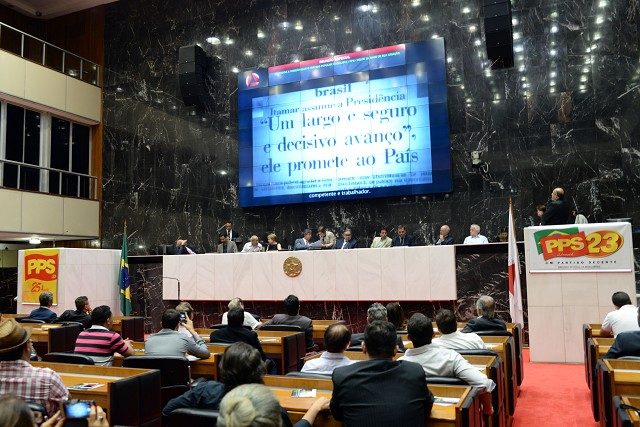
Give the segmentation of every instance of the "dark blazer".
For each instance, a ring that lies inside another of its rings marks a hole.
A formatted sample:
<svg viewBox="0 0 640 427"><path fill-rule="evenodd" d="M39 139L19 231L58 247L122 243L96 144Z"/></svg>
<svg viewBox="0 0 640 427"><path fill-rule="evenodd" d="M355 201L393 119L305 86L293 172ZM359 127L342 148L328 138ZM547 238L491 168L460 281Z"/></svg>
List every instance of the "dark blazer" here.
<svg viewBox="0 0 640 427"><path fill-rule="evenodd" d="M640 356L640 331L628 331L619 333L615 339L613 344L605 355L604 359L615 359L626 356Z"/></svg>
<svg viewBox="0 0 640 427"><path fill-rule="evenodd" d="M57 314L48 308L44 307L39 307L33 310L32 310L28 317L30 319L41 320L46 323L50 323L54 322L57 317Z"/></svg>
<svg viewBox="0 0 640 427"><path fill-rule="evenodd" d="M69 321L78 322L82 323L85 329L89 329L92 325L91 316L82 310L66 310L54 321L57 323L67 322Z"/></svg>
<svg viewBox="0 0 640 427"><path fill-rule="evenodd" d="M266 356L263 350L256 332L246 329L242 326L238 327L228 327L215 330L210 334L210 343L227 343L244 342L257 349L260 353L262 360L266 360Z"/></svg>
<svg viewBox="0 0 640 427"><path fill-rule="evenodd" d="M345 249L353 249L358 247L358 243L357 239L353 238L351 240L347 242ZM338 239L334 247L336 249L342 249L343 244L344 242L344 238L339 238L341 239Z"/></svg>
<svg viewBox="0 0 640 427"><path fill-rule="evenodd" d="M313 331L312 320L305 316L295 315L297 316L291 316L287 314L276 314L272 319L261 325L257 329L261 329L261 326L272 325L294 325L298 326L305 332L306 344L306 349L308 350L314 348L313 337Z"/></svg>
<svg viewBox="0 0 640 427"><path fill-rule="evenodd" d="M352 335L350 343L350 347L361 347L364 340L364 333L356 333ZM404 353L405 349L401 335L397 335L397 340L396 344L398 345L400 351Z"/></svg>
<svg viewBox="0 0 640 427"><path fill-rule="evenodd" d="M187 247L192 251L197 254L197 251L193 248L187 244L186 247L183 245L181 246L179 246L178 249L177 254L179 255L186 254L190 254L187 250L186 248Z"/></svg>
<svg viewBox="0 0 640 427"><path fill-rule="evenodd" d="M506 323L500 319L496 318L477 317L469 320L466 325L462 330L463 333L483 331L492 331L501 330L506 331Z"/></svg>
<svg viewBox="0 0 640 427"><path fill-rule="evenodd" d="M414 427L423 427L433 404L434 397L427 387L424 372L421 365L411 362L384 360L367 360L350 365L336 368L332 375L334 386L330 407L335 419L344 422L344 427L386 427L391 426Z"/></svg>
<svg viewBox="0 0 640 427"><path fill-rule="evenodd" d="M542 217L541 225L563 225L567 224L571 209L567 203L562 200L551 201L548 205L545 212Z"/></svg>
<svg viewBox="0 0 640 427"><path fill-rule="evenodd" d="M240 234L238 233L234 229L228 230L226 228L222 230L220 234L222 234L226 236L230 236L228 235L231 234L231 239L234 240L240 237Z"/></svg>
<svg viewBox="0 0 640 427"><path fill-rule="evenodd" d="M405 236L401 245L401 238L397 235L393 237L392 243L392 247L403 246L416 246L415 240L413 236L411 235L405 235Z"/></svg>
<svg viewBox="0 0 640 427"><path fill-rule="evenodd" d="M444 241L441 241L439 237L438 238L435 243L435 245L452 245L454 244L454 240L452 236L449 235L445 237Z"/></svg>

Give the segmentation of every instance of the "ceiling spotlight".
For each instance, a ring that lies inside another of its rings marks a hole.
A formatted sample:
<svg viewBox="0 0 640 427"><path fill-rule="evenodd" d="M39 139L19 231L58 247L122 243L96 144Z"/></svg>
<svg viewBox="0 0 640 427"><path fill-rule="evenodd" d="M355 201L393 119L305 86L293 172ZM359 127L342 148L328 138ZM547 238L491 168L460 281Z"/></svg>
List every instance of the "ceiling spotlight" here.
<svg viewBox="0 0 640 427"><path fill-rule="evenodd" d="M232 72L237 74L240 71L239 68L238 68L234 66L234 67L231 68L231 70Z"/></svg>
<svg viewBox="0 0 640 427"><path fill-rule="evenodd" d="M264 31L263 33L260 29L257 34L257 37L260 38L265 38L265 36Z"/></svg>
<svg viewBox="0 0 640 427"><path fill-rule="evenodd" d="M421 17L422 21L427 22L428 22L430 18L429 17L429 16L425 14L426 15L422 15Z"/></svg>
<svg viewBox="0 0 640 427"><path fill-rule="evenodd" d="M303 30L303 26L301 22L297 22L294 28L295 29L299 31Z"/></svg>
<svg viewBox="0 0 640 427"><path fill-rule="evenodd" d="M217 45L221 43L220 39L212 36L213 37L209 37L205 40L209 43L213 45Z"/></svg>
<svg viewBox="0 0 640 427"><path fill-rule="evenodd" d="M430 37L433 39L437 39L439 36L436 34L434 34Z"/></svg>
<svg viewBox="0 0 640 427"><path fill-rule="evenodd" d="M227 171L223 170L221 170L220 169L219 174L225 176L223 175L227 175Z"/></svg>
<svg viewBox="0 0 640 427"><path fill-rule="evenodd" d="M227 37L224 42L226 45L230 45L234 43L233 39L232 39L228 37Z"/></svg>
<svg viewBox="0 0 640 427"><path fill-rule="evenodd" d="M554 26L551 27L550 32L553 33L557 33L558 31L558 27L554 25Z"/></svg>
<svg viewBox="0 0 640 427"><path fill-rule="evenodd" d="M469 7L465 7L462 9L462 13L467 14L471 12L470 8Z"/></svg>
<svg viewBox="0 0 640 427"><path fill-rule="evenodd" d="M254 53L250 50L247 50L243 53L247 56L252 56L253 54Z"/></svg>
<svg viewBox="0 0 640 427"><path fill-rule="evenodd" d="M29 244L37 245L41 244L41 240L40 239L36 237L33 237L29 239Z"/></svg>
<svg viewBox="0 0 640 427"><path fill-rule="evenodd" d="M552 78L555 78L557 74L555 71L553 71L550 73L550 77Z"/></svg>
<svg viewBox="0 0 640 427"><path fill-rule="evenodd" d="M557 55L557 50L555 49L551 49L549 52L550 55L553 56Z"/></svg>
<svg viewBox="0 0 640 427"><path fill-rule="evenodd" d="M469 32L475 32L477 31L477 27L475 25L471 25L469 28Z"/></svg>

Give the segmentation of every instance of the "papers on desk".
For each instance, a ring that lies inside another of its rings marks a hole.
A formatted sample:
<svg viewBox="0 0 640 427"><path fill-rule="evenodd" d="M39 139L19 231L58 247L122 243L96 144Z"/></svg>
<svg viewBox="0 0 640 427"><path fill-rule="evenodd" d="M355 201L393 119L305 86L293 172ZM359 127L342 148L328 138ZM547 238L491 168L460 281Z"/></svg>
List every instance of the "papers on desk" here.
<svg viewBox="0 0 640 427"><path fill-rule="evenodd" d="M457 404L460 400L459 398L447 397L441 397L435 396L434 400L434 404L435 403L446 406Z"/></svg>
<svg viewBox="0 0 640 427"><path fill-rule="evenodd" d="M187 359L190 361L196 361L201 359L197 357L192 355L186 355Z"/></svg>
<svg viewBox="0 0 640 427"><path fill-rule="evenodd" d="M104 384L96 383L81 383L67 387L70 390L84 390L82 391L91 390L97 388L103 385Z"/></svg>
<svg viewBox="0 0 640 427"><path fill-rule="evenodd" d="M317 389L293 389L291 392L291 396L294 397L305 398L309 397L314 398L316 397Z"/></svg>

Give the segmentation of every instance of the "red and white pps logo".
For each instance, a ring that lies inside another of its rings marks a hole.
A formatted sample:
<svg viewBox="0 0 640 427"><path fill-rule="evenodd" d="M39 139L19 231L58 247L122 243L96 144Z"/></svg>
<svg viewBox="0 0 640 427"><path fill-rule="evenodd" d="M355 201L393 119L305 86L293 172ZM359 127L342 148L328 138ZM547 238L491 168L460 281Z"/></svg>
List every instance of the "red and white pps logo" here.
<svg viewBox="0 0 640 427"><path fill-rule="evenodd" d="M246 86L249 87L254 87L259 86L260 82L260 78L258 74L256 73L252 73L246 77Z"/></svg>

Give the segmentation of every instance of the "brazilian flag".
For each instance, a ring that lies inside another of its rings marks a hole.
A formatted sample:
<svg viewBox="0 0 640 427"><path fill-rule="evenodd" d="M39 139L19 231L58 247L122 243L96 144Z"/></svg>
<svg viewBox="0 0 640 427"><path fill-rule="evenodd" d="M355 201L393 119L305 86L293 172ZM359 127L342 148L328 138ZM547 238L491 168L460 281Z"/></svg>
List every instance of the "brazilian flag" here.
<svg viewBox="0 0 640 427"><path fill-rule="evenodd" d="M129 316L131 312L131 297L130 292L129 271L128 262L127 243L126 238L127 234L126 229L126 223L125 223L121 253L120 262L120 268L118 280L118 286L120 293L120 303L122 314L126 316Z"/></svg>

